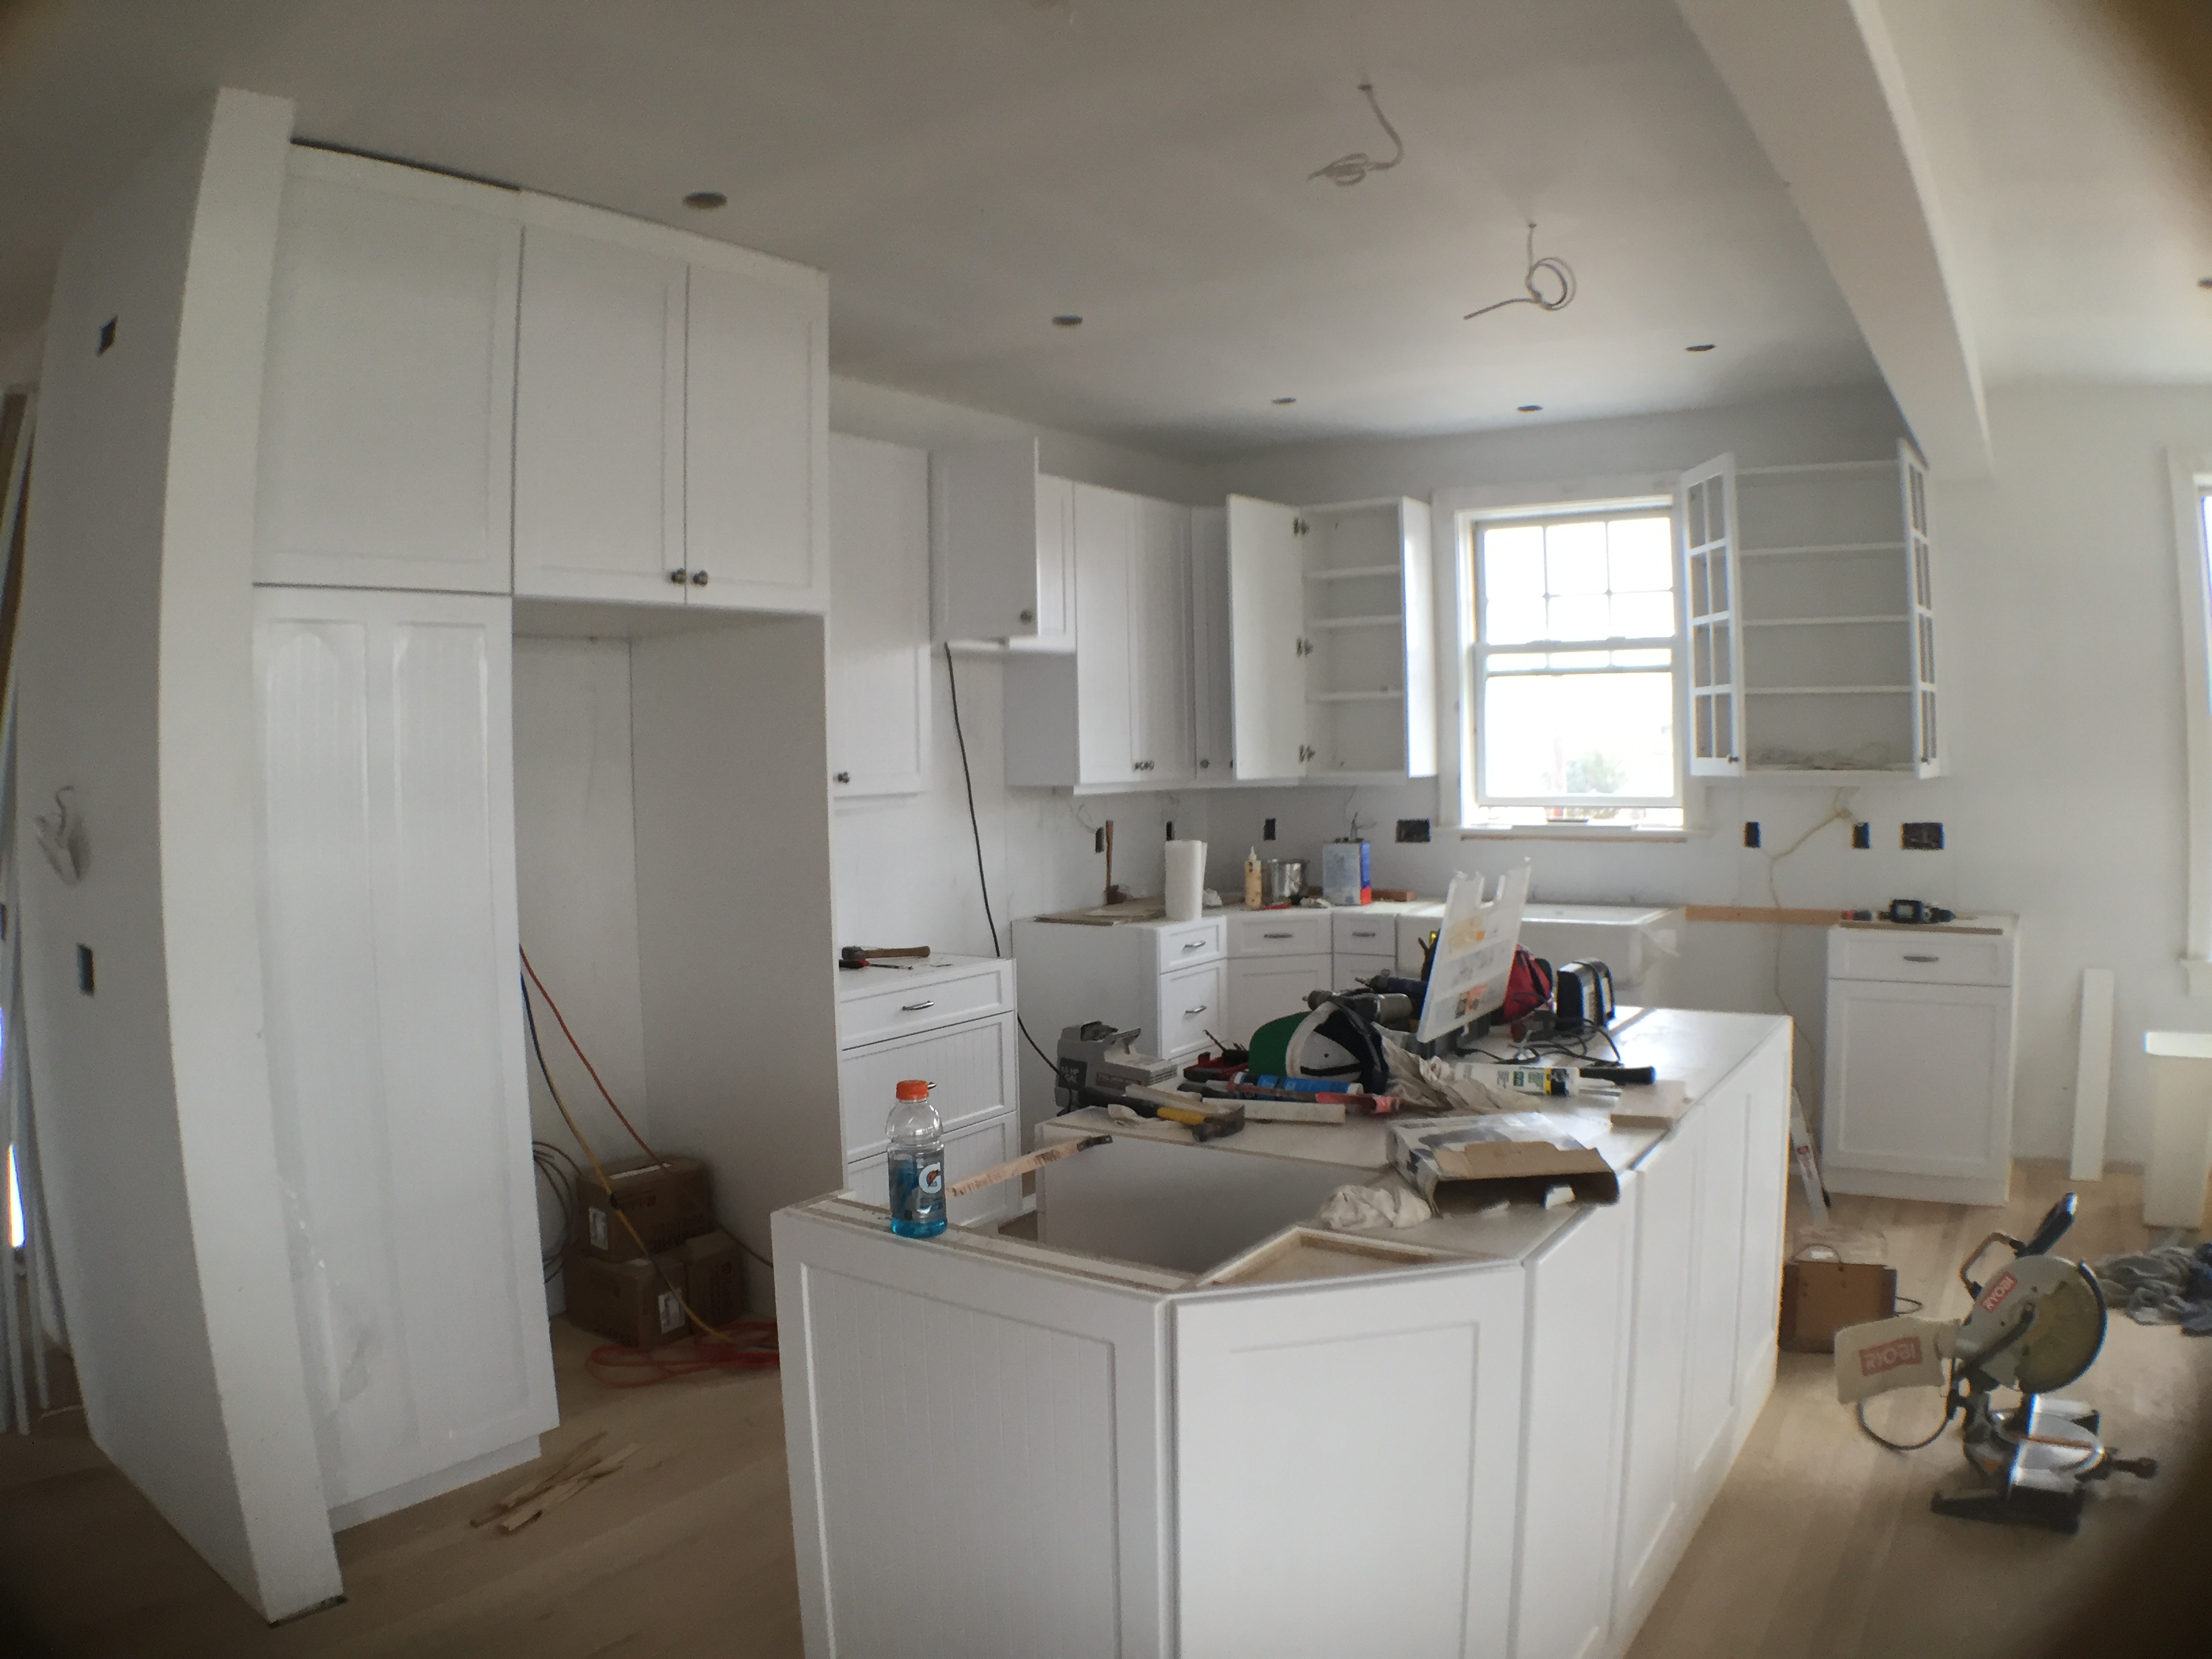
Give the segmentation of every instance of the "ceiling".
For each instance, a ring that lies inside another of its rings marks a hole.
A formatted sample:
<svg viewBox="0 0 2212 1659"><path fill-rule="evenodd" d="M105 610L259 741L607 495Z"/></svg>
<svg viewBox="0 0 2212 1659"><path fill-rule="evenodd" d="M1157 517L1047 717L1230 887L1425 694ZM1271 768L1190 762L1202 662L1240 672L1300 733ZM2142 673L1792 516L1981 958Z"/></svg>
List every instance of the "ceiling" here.
<svg viewBox="0 0 2212 1659"><path fill-rule="evenodd" d="M295 98L301 136L507 180L690 228L829 270L836 372L1194 460L1321 436L1411 434L1704 405L1877 379L1875 364L1783 185L1670 0L244 0L148 6L143 0L16 0L0 28L0 340L38 326L58 251L76 218L208 89L222 83ZM2144 341L2212 316L2167 279L2196 256L2191 227L2148 233L2141 222L2170 203L2172 167L2148 178L2124 80L2075 74L2067 0L1882 0L1913 73L1978 336L2004 373L2041 374L2144 358ZM1521 291L1526 221L1534 218L1539 250L1571 263L1582 291L1556 314L1519 305L1468 323L1461 313ZM1306 175L1347 151L1391 152L1357 87L1366 77L1407 143L1404 162L1347 189ZM2053 114L2104 123L2088 148L2045 131ZM690 190L723 191L729 206L702 216L679 205Z"/></svg>

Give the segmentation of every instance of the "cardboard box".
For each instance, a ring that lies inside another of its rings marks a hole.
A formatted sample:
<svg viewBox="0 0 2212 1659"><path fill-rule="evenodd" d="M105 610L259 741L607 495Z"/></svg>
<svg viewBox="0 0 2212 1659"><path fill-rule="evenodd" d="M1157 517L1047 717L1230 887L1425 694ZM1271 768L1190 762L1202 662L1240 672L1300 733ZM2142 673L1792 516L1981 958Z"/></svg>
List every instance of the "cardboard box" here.
<svg viewBox="0 0 2212 1659"><path fill-rule="evenodd" d="M672 1157L656 1162L642 1159L607 1168L613 1199L644 1243L643 1250L611 1207L609 1194L588 1174L579 1194L580 1224L577 1230L578 1249L602 1260L617 1261L641 1260L647 1252L664 1252L716 1225L707 1169L696 1158Z"/></svg>
<svg viewBox="0 0 2212 1659"><path fill-rule="evenodd" d="M563 1272L567 1316L573 1324L628 1347L652 1347L679 1340L688 1334L689 1324L676 1291L688 1299L687 1264L679 1254L667 1253L648 1261L612 1262L575 1249L565 1257Z"/></svg>
<svg viewBox="0 0 2212 1659"><path fill-rule="evenodd" d="M675 1254L685 1263L685 1296L700 1318L710 1325L723 1326L741 1317L744 1304L744 1284L740 1249L732 1236L717 1230L687 1240Z"/></svg>
<svg viewBox="0 0 2212 1659"><path fill-rule="evenodd" d="M1896 1312L1896 1271L1880 1264L1797 1259L1784 1265L1782 1279L1779 1346L1787 1352L1832 1352L1836 1333L1847 1328L1890 1319Z"/></svg>
<svg viewBox="0 0 2212 1659"><path fill-rule="evenodd" d="M1474 1207L1504 1198L1540 1202L1552 1186L1568 1184L1578 1202L1613 1203L1619 1199L1619 1176L1591 1141L1599 1126L1564 1114L1526 1112L1419 1119L1391 1127L1392 1161L1396 1172L1441 1212Z"/></svg>

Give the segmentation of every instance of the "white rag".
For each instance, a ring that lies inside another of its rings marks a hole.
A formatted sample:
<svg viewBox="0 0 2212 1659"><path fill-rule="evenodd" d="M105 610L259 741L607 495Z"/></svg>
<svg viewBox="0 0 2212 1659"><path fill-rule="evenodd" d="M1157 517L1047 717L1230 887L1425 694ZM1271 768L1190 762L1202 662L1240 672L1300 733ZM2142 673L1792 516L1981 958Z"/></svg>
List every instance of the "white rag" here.
<svg viewBox="0 0 2212 1659"><path fill-rule="evenodd" d="M1382 1186L1344 1186L1336 1189L1324 1202L1316 1217L1319 1224L1332 1231L1411 1227L1430 1219L1433 1212L1428 1204L1410 1188L1395 1181Z"/></svg>

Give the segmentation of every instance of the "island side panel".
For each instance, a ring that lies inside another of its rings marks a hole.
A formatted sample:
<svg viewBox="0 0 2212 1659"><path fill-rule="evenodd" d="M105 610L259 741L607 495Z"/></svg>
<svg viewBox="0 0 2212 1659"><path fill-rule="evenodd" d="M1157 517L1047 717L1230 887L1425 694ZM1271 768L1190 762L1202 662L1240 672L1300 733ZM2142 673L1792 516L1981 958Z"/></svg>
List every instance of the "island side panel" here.
<svg viewBox="0 0 2212 1659"><path fill-rule="evenodd" d="M1519 1266L1501 1264L1181 1297L1176 1302L1176 1505L1182 1654L1332 1659L1351 1653L1389 1654L1395 1659L1455 1659L1506 1653L1520 1452L1524 1275Z"/></svg>
<svg viewBox="0 0 2212 1659"><path fill-rule="evenodd" d="M774 1217L787 1444L805 1650L811 1659L863 1659L930 1652L1009 1659L1049 1652L1072 1659L1142 1659L1166 1653L1164 1299L1162 1293L1015 1263L968 1247L961 1237L914 1242L800 1206Z"/></svg>

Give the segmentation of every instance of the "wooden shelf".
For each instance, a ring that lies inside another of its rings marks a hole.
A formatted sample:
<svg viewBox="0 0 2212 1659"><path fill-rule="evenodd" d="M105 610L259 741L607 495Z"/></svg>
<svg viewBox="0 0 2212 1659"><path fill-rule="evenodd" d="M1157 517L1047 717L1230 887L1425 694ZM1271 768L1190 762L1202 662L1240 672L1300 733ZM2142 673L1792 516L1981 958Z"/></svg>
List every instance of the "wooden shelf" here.
<svg viewBox="0 0 2212 1659"><path fill-rule="evenodd" d="M1783 687L1746 687L1743 693L1747 696L1829 696L1882 694L1911 695L1917 688L1911 685L1885 684Z"/></svg>
<svg viewBox="0 0 2212 1659"><path fill-rule="evenodd" d="M1326 581L1400 576L1401 573L1399 565L1394 563L1379 565L1308 571L1304 573L1307 580Z"/></svg>
<svg viewBox="0 0 2212 1659"><path fill-rule="evenodd" d="M1310 703L1340 703L1403 700L1406 694L1403 689L1310 694L1306 700Z"/></svg>
<svg viewBox="0 0 2212 1659"><path fill-rule="evenodd" d="M1912 619L1902 613L1755 619L1745 618L1741 625L1747 628L1767 628L1906 623Z"/></svg>
<svg viewBox="0 0 2212 1659"><path fill-rule="evenodd" d="M1312 620L1308 625L1311 629L1317 631L1401 625L1405 619L1402 612L1387 613Z"/></svg>
<svg viewBox="0 0 2212 1659"><path fill-rule="evenodd" d="M1842 544L1808 544L1770 548L1745 548L1739 550L1739 557L1746 559L1814 557L1826 556L1845 556L1905 551L1905 543L1901 540Z"/></svg>

